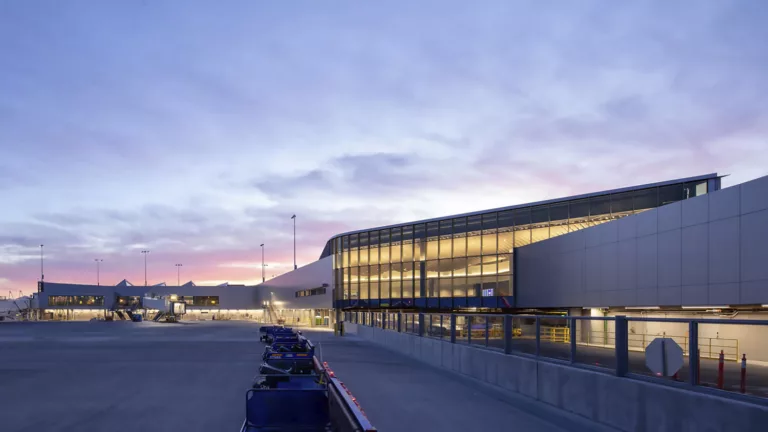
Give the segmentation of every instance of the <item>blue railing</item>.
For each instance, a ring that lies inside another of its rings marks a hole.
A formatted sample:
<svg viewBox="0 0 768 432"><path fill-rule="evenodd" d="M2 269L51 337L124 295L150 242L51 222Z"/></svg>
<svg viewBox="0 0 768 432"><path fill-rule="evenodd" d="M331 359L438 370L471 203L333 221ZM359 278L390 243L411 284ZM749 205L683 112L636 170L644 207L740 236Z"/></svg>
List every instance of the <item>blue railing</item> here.
<svg viewBox="0 0 768 432"><path fill-rule="evenodd" d="M763 358L768 337L768 320L653 318L619 316L609 317L546 315L446 314L376 312L355 311L344 313L345 321L367 326L443 340L450 343L463 344L510 354L520 355L613 373L617 376L656 381L673 385L693 387L705 391L711 389L721 395L726 391L753 401L767 402L768 394L768 358ZM682 353L682 365L668 364L667 376L646 366L646 349L658 338L663 338L668 349ZM747 366L750 350L752 360Z"/></svg>

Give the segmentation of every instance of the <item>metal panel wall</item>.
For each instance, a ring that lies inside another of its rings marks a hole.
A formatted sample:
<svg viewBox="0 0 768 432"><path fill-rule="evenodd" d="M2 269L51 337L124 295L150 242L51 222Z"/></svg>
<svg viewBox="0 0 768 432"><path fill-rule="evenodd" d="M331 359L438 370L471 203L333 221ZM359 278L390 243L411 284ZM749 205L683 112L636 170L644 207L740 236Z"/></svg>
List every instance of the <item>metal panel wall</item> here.
<svg viewBox="0 0 768 432"><path fill-rule="evenodd" d="M517 308L585 307L737 305L768 304L768 180L767 176L746 183L661 207L517 249Z"/></svg>
<svg viewBox="0 0 768 432"><path fill-rule="evenodd" d="M328 256L312 263L269 280L262 284L256 286L262 300L272 300L280 302L279 309L333 309L332 299L333 280L332 256ZM302 297L296 297L297 291L323 287L323 283L327 285L326 294Z"/></svg>

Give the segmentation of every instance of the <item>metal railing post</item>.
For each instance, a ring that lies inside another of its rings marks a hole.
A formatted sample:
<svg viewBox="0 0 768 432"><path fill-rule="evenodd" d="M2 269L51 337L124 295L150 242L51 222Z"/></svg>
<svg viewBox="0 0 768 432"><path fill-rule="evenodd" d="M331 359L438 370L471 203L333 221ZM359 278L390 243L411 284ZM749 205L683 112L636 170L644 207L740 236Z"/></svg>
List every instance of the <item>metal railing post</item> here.
<svg viewBox="0 0 768 432"><path fill-rule="evenodd" d="M389 316L389 313L385 312L382 312L381 315L382 319L381 324L381 328L383 329L387 329L387 324Z"/></svg>
<svg viewBox="0 0 768 432"><path fill-rule="evenodd" d="M472 319L473 317L471 315L464 318L467 326L467 344L471 346L472 332Z"/></svg>
<svg viewBox="0 0 768 432"><path fill-rule="evenodd" d="M402 332L402 312L398 312L397 315L397 331L398 333Z"/></svg>
<svg viewBox="0 0 768 432"><path fill-rule="evenodd" d="M538 316L535 319L535 335L536 339L535 354L537 357L540 355L541 333L540 320Z"/></svg>
<svg viewBox="0 0 768 432"><path fill-rule="evenodd" d="M489 318L487 315L485 318L485 346L488 347L489 343L489 333L490 329L489 324Z"/></svg>
<svg viewBox="0 0 768 432"><path fill-rule="evenodd" d="M570 352L570 362L575 364L576 358L576 351L577 347L576 342L576 319L571 317L569 323Z"/></svg>
<svg viewBox="0 0 768 432"><path fill-rule="evenodd" d="M628 370L628 324L626 316L619 315L615 317L615 344L616 366L616 375L621 377L625 376Z"/></svg>
<svg viewBox="0 0 768 432"><path fill-rule="evenodd" d="M698 331L698 322L692 320L689 324L688 351L689 353L689 383L692 385L697 385L700 372L699 367Z"/></svg>
<svg viewBox="0 0 768 432"><path fill-rule="evenodd" d="M504 318L503 328L504 334L503 332L504 342L504 352L509 355L512 351L512 344L513 322L513 318L509 315L505 315Z"/></svg>
<svg viewBox="0 0 768 432"><path fill-rule="evenodd" d="M418 315L419 319L418 334L421 337L423 337L425 328L424 321L425 317L424 313L419 313Z"/></svg>
<svg viewBox="0 0 768 432"><path fill-rule="evenodd" d="M370 312L370 317L369 315L370 321L369 320L370 324L371 327L375 327L374 314L375 314L374 312Z"/></svg>
<svg viewBox="0 0 768 432"><path fill-rule="evenodd" d="M450 342L452 343L456 343L456 324L457 318L455 314L451 314L450 317Z"/></svg>

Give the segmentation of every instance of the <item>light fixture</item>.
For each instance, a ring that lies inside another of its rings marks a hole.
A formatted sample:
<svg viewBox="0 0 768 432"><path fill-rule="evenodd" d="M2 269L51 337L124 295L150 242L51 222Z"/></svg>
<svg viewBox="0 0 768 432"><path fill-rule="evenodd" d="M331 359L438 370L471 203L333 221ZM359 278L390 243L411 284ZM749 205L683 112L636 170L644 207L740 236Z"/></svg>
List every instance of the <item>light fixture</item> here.
<svg viewBox="0 0 768 432"><path fill-rule="evenodd" d="M636 307L626 307L623 309L630 310L657 310L661 308L658 306L638 306Z"/></svg>
<svg viewBox="0 0 768 432"><path fill-rule="evenodd" d="M762 304L761 307L766 308L768 308L768 304Z"/></svg>
<svg viewBox="0 0 768 432"><path fill-rule="evenodd" d="M682 309L726 309L729 307L727 306L682 306Z"/></svg>

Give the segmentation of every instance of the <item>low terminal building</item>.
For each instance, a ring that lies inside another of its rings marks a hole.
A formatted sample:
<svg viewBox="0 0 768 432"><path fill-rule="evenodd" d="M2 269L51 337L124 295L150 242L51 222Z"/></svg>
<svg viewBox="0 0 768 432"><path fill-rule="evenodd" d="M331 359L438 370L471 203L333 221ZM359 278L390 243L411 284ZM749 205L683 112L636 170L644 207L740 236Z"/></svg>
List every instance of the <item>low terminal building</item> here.
<svg viewBox="0 0 768 432"><path fill-rule="evenodd" d="M332 321L330 298L330 273L321 272L322 264L313 263L289 274L285 277L254 286L224 284L216 286L199 286L191 282L178 286L159 285L149 286L136 286L125 280L113 286L74 284L47 282L38 284L38 291L33 298L32 306L37 312L37 319L58 320L82 320L114 318L115 312L145 309L142 298L162 296L186 304L184 320L250 320L260 322L284 322L288 324L307 326L330 326Z"/></svg>

